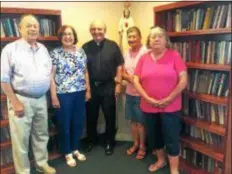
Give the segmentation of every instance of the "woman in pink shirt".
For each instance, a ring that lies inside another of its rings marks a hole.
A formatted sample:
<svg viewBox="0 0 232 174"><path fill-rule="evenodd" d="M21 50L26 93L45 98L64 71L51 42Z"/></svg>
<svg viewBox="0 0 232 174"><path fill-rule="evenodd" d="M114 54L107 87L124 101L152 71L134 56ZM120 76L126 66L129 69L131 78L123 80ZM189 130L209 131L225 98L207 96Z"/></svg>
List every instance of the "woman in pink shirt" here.
<svg viewBox="0 0 232 174"><path fill-rule="evenodd" d="M124 55L125 63L124 69L123 78L128 82L126 90L126 109L125 111L126 119L130 121L131 123L131 127L133 140L134 142L133 146L128 149L127 152L128 155L131 155L138 150L138 152L136 156L136 159L142 159L144 158L146 154L146 150L144 142L145 140L144 119L143 113L142 112L139 106L140 102L140 96L137 92L134 86L134 72L137 64L142 55L147 51L146 47L141 44L141 33L138 27L132 27L127 30L127 37L130 48Z"/></svg>
<svg viewBox="0 0 232 174"><path fill-rule="evenodd" d="M134 78L134 84L138 92L142 96L140 106L144 114L146 125L149 144L156 152L158 159L156 163L149 166L148 170L152 172L156 171L162 168L167 164L165 160L164 147L165 145L170 165L170 174L179 174L178 168L179 162L179 135L181 127L180 122L181 98L181 93L186 86L187 82L187 76L185 64L178 52L170 49L170 40L165 30L159 27L154 27L151 31L147 42L151 50L142 56L137 65Z"/></svg>

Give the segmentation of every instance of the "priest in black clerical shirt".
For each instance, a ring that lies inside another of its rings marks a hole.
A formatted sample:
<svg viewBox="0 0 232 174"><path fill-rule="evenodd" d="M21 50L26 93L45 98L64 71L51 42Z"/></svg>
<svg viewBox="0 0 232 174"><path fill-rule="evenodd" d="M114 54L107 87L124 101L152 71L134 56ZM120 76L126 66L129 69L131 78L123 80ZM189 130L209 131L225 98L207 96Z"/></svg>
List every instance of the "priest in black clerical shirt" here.
<svg viewBox="0 0 232 174"><path fill-rule="evenodd" d="M112 155L115 142L116 126L116 98L121 91L122 67L124 60L120 50L117 44L113 41L105 38L106 26L104 22L99 20L94 20L90 25L90 32L93 38L94 39L84 44L83 48L87 56L88 67L90 83L91 90L91 94L92 98L86 105L87 117L87 122L88 148L88 152L96 145L98 140L97 127L97 123L99 112L100 105L101 106L105 119L106 124L105 139L105 151L106 155ZM113 79L117 79L116 81Z"/></svg>

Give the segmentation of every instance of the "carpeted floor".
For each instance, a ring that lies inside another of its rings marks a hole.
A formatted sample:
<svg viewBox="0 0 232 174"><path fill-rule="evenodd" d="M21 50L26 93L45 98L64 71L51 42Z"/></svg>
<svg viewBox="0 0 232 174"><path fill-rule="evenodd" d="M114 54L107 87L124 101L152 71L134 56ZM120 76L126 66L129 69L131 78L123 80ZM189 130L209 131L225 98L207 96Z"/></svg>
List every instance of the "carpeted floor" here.
<svg viewBox="0 0 232 174"><path fill-rule="evenodd" d="M125 151L131 144L127 142L117 142L117 144L113 155L111 156L107 156L105 155L103 146L98 146L94 148L91 152L87 153L86 152L87 160L88 161L82 162L78 162L77 166L73 168L68 167L65 162L62 158L51 161L50 160L50 164L56 168L57 172L57 174L146 174L150 173L147 169L149 164L155 162L156 158L156 157L150 154L146 156L146 158L142 160L137 160L135 159L135 155L131 156L127 156L125 152ZM169 169L170 168L166 167L155 173L156 174L169 174ZM36 173L33 169L32 173L34 174Z"/></svg>

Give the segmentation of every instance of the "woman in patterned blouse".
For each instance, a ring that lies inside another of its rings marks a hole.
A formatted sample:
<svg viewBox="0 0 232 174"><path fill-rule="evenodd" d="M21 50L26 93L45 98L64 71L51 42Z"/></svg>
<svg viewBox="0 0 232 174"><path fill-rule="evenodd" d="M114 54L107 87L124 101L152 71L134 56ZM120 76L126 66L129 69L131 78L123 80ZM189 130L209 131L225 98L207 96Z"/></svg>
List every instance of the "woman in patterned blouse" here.
<svg viewBox="0 0 232 174"><path fill-rule="evenodd" d="M76 162L74 157L81 161L86 161L86 156L78 151L81 134L82 136L85 114L85 100L89 100L91 96L90 92L88 72L87 69L87 58L85 53L82 48L77 48L76 45L77 41L78 41L76 32L73 27L68 25L64 25L59 29L58 33L58 37L60 41L62 46L54 49L51 53L51 55L53 66L53 76L51 80L51 94L52 104L55 109L55 116L57 121L57 125L59 134L60 148L61 152L65 155L66 161L68 166L72 167L76 166Z"/></svg>

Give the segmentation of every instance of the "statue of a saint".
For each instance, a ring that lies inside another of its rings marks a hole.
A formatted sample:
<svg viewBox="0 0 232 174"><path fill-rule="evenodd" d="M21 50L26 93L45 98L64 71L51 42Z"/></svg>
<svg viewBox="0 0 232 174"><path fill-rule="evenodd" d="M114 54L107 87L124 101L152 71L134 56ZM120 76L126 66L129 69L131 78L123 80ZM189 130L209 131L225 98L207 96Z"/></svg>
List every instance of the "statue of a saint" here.
<svg viewBox="0 0 232 174"><path fill-rule="evenodd" d="M130 12L129 5L125 5L125 8L123 12L123 15L120 20L119 25L119 44L122 52L124 53L124 51L128 49L129 45L128 47L127 36L127 29L133 26L134 26L134 22L132 17L131 16Z"/></svg>

